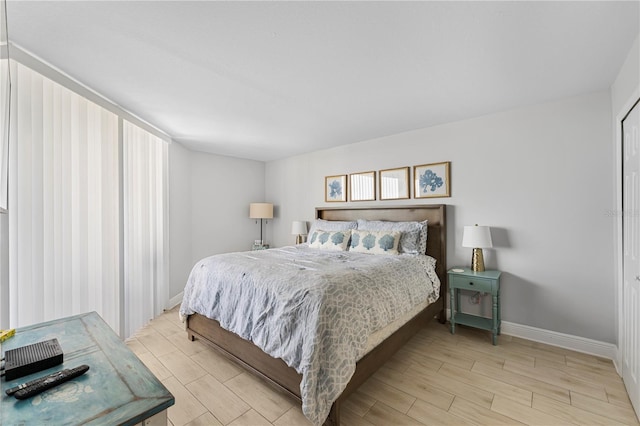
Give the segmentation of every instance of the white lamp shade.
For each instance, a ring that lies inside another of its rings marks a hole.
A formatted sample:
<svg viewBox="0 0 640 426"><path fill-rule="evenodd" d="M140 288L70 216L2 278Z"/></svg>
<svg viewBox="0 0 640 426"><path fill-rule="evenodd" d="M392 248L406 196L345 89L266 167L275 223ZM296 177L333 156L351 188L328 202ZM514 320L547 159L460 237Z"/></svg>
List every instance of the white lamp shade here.
<svg viewBox="0 0 640 426"><path fill-rule="evenodd" d="M462 246L472 248L488 248L492 247L492 242L490 230L490 227L486 226L480 226L476 225L474 226L464 226Z"/></svg>
<svg viewBox="0 0 640 426"><path fill-rule="evenodd" d="M291 233L294 235L306 235L307 233L307 223L303 221L293 221L292 224L292 228Z"/></svg>
<svg viewBox="0 0 640 426"><path fill-rule="evenodd" d="M250 203L250 208L249 217L253 219L269 219L273 218L273 204L269 203Z"/></svg>

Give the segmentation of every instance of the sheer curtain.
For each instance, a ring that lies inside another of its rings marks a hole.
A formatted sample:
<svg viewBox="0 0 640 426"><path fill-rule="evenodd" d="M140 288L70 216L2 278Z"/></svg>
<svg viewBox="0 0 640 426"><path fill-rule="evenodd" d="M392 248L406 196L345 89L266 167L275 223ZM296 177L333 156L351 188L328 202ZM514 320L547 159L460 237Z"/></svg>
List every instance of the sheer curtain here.
<svg viewBox="0 0 640 426"><path fill-rule="evenodd" d="M165 223L167 143L70 90L17 62L12 62L12 110L8 226L9 237L8 258L9 267L8 288L10 326L16 327L94 310L98 312L113 329L125 338L159 313L168 301L168 288L165 279L167 249Z"/></svg>

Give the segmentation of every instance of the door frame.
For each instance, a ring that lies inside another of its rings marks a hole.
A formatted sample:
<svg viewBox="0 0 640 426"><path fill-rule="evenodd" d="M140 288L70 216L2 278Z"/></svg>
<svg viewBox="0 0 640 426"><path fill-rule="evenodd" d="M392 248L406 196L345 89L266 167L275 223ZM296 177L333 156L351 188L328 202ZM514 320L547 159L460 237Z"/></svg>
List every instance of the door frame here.
<svg viewBox="0 0 640 426"><path fill-rule="evenodd" d="M608 213L613 217L614 237L615 248L614 253L616 277L615 275L616 292L615 297L616 303L615 308L617 312L615 328L617 331L617 352L614 360L614 365L618 374L622 377L622 351L621 349L624 338L623 297L623 260L624 256L623 237L623 179L622 175L623 171L623 143L622 122L632 108L640 98L640 88L638 86L616 114L614 124L614 139L615 179L615 210Z"/></svg>

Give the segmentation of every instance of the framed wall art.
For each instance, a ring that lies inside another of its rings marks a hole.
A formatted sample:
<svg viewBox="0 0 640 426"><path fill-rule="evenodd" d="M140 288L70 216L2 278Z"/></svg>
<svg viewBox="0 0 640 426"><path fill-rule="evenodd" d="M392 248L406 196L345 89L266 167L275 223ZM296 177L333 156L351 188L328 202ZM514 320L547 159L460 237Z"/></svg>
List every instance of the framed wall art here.
<svg viewBox="0 0 640 426"><path fill-rule="evenodd" d="M347 175L338 175L334 176L325 176L325 202L346 202L347 198Z"/></svg>
<svg viewBox="0 0 640 426"><path fill-rule="evenodd" d="M379 170L379 194L380 200L391 200L406 199L410 198L409 179L409 167L402 167L402 168Z"/></svg>
<svg viewBox="0 0 640 426"><path fill-rule="evenodd" d="M374 170L370 172L365 172L350 174L350 184L349 182L350 190L350 201L372 201L376 199L376 174Z"/></svg>
<svg viewBox="0 0 640 426"><path fill-rule="evenodd" d="M414 166L414 198L450 197L450 162L442 162L436 163Z"/></svg>

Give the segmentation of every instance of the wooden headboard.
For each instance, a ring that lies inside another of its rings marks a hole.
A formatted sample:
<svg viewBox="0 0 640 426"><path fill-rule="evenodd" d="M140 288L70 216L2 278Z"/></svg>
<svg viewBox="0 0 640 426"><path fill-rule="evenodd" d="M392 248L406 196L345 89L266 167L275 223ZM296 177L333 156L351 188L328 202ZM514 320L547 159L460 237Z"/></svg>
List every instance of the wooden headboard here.
<svg viewBox="0 0 640 426"><path fill-rule="evenodd" d="M385 207L316 207L316 218L327 220L346 220L350 221L359 219L395 221L421 221L428 220L427 254L435 258L437 262L436 271L441 283L441 294L444 295L446 279L446 209L444 204L431 204L427 205L420 205Z"/></svg>

